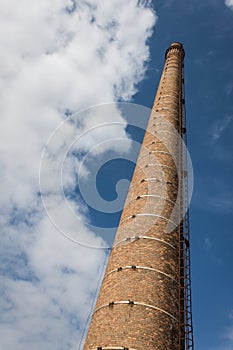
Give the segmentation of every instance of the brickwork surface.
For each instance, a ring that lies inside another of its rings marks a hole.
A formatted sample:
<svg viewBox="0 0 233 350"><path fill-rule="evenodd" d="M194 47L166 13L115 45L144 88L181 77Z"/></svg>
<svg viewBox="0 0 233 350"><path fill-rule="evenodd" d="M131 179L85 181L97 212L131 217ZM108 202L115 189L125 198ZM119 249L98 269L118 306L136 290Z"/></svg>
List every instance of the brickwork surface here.
<svg viewBox="0 0 233 350"><path fill-rule="evenodd" d="M182 94L182 75L183 49L180 44L176 43L171 45L166 54L166 60L150 118L129 190L112 251L109 260L84 347L84 350L93 350L99 347L110 349L128 348L138 350L179 350L179 229L175 228L172 232L167 232L168 223L176 222L179 215L179 210L174 212L174 208L177 197L179 183L176 164L179 159L179 141L174 131L180 132L181 124ZM161 141L161 134L165 137L166 142ZM172 127L168 128L164 122L168 122Z"/></svg>

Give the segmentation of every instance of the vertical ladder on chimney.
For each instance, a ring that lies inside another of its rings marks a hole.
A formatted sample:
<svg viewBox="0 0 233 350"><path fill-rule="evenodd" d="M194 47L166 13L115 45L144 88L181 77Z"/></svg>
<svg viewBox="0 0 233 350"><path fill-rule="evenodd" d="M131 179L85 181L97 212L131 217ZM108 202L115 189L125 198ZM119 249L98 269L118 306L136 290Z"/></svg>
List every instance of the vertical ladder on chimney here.
<svg viewBox="0 0 233 350"><path fill-rule="evenodd" d="M181 200L181 213L186 208L188 208L180 224L180 350L194 350L193 328L192 315L192 303L191 282L190 249L190 224L189 220L188 197L188 165L187 154L181 145L181 165L180 163L181 171L181 183L182 187ZM181 89L182 93L181 100L181 107L182 113L181 128L180 132L185 145L187 146L186 119L185 103L184 84L184 72L183 65L181 62L182 68Z"/></svg>

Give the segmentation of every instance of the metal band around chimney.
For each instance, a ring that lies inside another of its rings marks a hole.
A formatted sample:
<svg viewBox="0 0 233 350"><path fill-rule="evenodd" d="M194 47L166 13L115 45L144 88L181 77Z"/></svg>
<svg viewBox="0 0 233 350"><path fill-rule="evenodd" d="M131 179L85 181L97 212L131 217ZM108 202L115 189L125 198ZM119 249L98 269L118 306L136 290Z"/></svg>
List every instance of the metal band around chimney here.
<svg viewBox="0 0 233 350"><path fill-rule="evenodd" d="M174 205L177 203L165 197L159 196L160 195L149 194L145 194L143 195L139 195L142 197L155 197L163 199L166 201L167 201L173 204Z"/></svg>
<svg viewBox="0 0 233 350"><path fill-rule="evenodd" d="M156 123L155 127L156 126L160 124L165 124L166 126L170 126L168 122L164 121L160 121L156 122ZM158 132L161 132L165 130L162 129ZM176 135L175 132L174 135ZM170 152L170 154L171 154L171 153Z"/></svg>
<svg viewBox="0 0 233 350"><path fill-rule="evenodd" d="M161 163L148 163L148 164L140 166L140 164L136 164L141 168L144 168L150 166L154 166L165 167L170 169L174 171L175 172L177 172L177 169L173 167L171 167ZM132 185L130 185L131 188L139 183L143 180L145 181L147 179L144 179L140 180L141 181L135 183Z"/></svg>
<svg viewBox="0 0 233 350"><path fill-rule="evenodd" d="M170 94L164 94L160 97L162 98L166 97L170 97L174 98L175 97Z"/></svg>
<svg viewBox="0 0 233 350"><path fill-rule="evenodd" d="M171 104L175 106L179 107L179 103L177 102L176 102L169 100L163 100L159 99L161 100L157 100L157 104L158 108L161 104L165 105L163 104Z"/></svg>
<svg viewBox="0 0 233 350"><path fill-rule="evenodd" d="M165 118L169 118L170 120L171 116L167 115L167 113L162 113L162 111L158 111L157 107L154 107L153 110L153 115L154 113L153 119L155 119L155 120L159 118L160 120L162 116L165 120L167 119ZM174 120L178 122L179 122L179 118L174 117L174 115L172 115L172 118ZM158 116L154 115L157 114L158 114ZM167 120L168 123L170 121L168 120ZM158 102L157 103L158 105Z"/></svg>
<svg viewBox="0 0 233 350"><path fill-rule="evenodd" d="M170 86L168 90L170 91L168 92L171 92L177 96L179 96L179 92L178 92L171 87ZM163 85L163 89L165 90L166 89ZM163 95L163 94L162 93L162 95Z"/></svg>
<svg viewBox="0 0 233 350"><path fill-rule="evenodd" d="M174 205L176 204L175 202L165 197L157 195L151 194L143 194L139 195L135 198L133 198L125 203L128 205L131 201L133 201L139 199L140 196L140 198L147 197L152 197L159 198L163 200L167 201Z"/></svg>
<svg viewBox="0 0 233 350"><path fill-rule="evenodd" d="M174 246L168 242L164 240L154 237L146 236L142 236L138 235L140 236L129 236L125 238L124 239L119 241L115 244L114 243L113 248L126 241L130 242L132 240L144 239L153 240L157 241L169 246L170 247L175 250L176 250L175 246Z"/></svg>
<svg viewBox="0 0 233 350"><path fill-rule="evenodd" d="M178 65L174 65L173 63L173 66L170 62L166 67L166 70L170 70L170 68L178 70L176 69L180 67Z"/></svg>
<svg viewBox="0 0 233 350"><path fill-rule="evenodd" d="M158 150L148 150L152 153L158 153L170 155L172 154L169 152ZM146 148L151 145L156 143L154 142L152 143L151 141L150 143L144 146ZM138 159L142 159L149 154L149 153L145 155L144 155Z"/></svg>
<svg viewBox="0 0 233 350"><path fill-rule="evenodd" d="M158 217L174 224L174 225L178 224L172 220L160 215L152 213L139 213L134 215L136 215L136 217L139 216L145 216Z"/></svg>
<svg viewBox="0 0 233 350"><path fill-rule="evenodd" d="M130 188L132 188L142 182L147 181L155 180L160 181L169 182L163 179L161 179L154 177L150 177L152 178L144 178L140 180L137 182L136 182L132 185L130 185ZM146 168L150 166L152 167L153 166L160 165L167 168L171 169L175 171L174 169L167 165L163 165L156 163L148 163L150 164L146 164L145 168L146 166Z"/></svg>
<svg viewBox="0 0 233 350"><path fill-rule="evenodd" d="M177 223L172 220L160 215L152 213L136 213L138 214L134 214L129 216L122 220L121 221L120 223L122 224L123 223L127 220L131 218L134 218L140 216L157 217L166 221L169 222L174 223L172 224L177 225Z"/></svg>
<svg viewBox="0 0 233 350"><path fill-rule="evenodd" d="M162 129L158 131L160 132L158 133L167 133L171 135L175 136L175 138L179 141L180 141L177 136L177 134L175 134L175 133L168 130L164 130Z"/></svg>
<svg viewBox="0 0 233 350"><path fill-rule="evenodd" d="M158 107L154 110L158 112L160 111L167 110L174 112L179 113L179 108L175 109L176 108L166 107L161 107L163 108Z"/></svg>
<svg viewBox="0 0 233 350"><path fill-rule="evenodd" d="M176 318L171 314L165 310L162 309L156 306L148 304L135 301L128 300L125 300L121 301L115 301L110 303L104 304L99 307L95 309L93 314L94 314L103 308L112 306L117 305L125 304L132 305L141 306L152 309L159 311L165 314L177 322L178 322L178 319Z"/></svg>
<svg viewBox="0 0 233 350"><path fill-rule="evenodd" d="M138 158L138 162L139 161L145 158L146 157L151 155L152 154L157 153L166 154L172 156L172 154L168 152L164 151L156 150L148 150L150 151L146 154ZM151 145L153 143L150 143L144 147L147 148L147 146Z"/></svg>
<svg viewBox="0 0 233 350"><path fill-rule="evenodd" d="M146 178L143 180L148 181L154 181L163 182L169 184L170 184L174 187L176 187L178 186L172 183L170 183L170 182L160 178L155 178L151 177L153 178Z"/></svg>
<svg viewBox="0 0 233 350"><path fill-rule="evenodd" d="M158 273L163 275L173 280L173 281L177 281L176 278L160 270L153 268L141 266L136 265L134 266L123 266L119 268L112 270L105 274L104 278L113 273L118 272L125 269L134 270L132 269L147 270L149 271Z"/></svg>
<svg viewBox="0 0 233 350"><path fill-rule="evenodd" d="M146 165L149 166L156 166L165 167L172 170L177 173L177 169L173 167L168 166L160 163L150 163Z"/></svg>

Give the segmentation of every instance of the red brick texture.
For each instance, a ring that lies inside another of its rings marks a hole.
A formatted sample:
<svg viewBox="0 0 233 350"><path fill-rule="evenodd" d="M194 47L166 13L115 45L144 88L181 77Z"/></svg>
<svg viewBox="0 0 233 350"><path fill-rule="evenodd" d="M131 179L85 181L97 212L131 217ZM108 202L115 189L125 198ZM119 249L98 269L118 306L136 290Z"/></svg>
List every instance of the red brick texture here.
<svg viewBox="0 0 233 350"><path fill-rule="evenodd" d="M178 224L179 210L173 211L177 197L179 182L176 163L179 159L179 141L173 130L180 133L181 125L182 97L182 68L184 53L182 45L174 42L167 51L165 64L151 114L126 201L113 247L90 325L85 344L84 350L96 350L101 347L110 350L122 349L126 348L138 350L179 350L179 227L175 228L172 232L168 232L167 226L170 221ZM173 127L164 129L164 122L168 123ZM167 142L161 141L161 131Z"/></svg>

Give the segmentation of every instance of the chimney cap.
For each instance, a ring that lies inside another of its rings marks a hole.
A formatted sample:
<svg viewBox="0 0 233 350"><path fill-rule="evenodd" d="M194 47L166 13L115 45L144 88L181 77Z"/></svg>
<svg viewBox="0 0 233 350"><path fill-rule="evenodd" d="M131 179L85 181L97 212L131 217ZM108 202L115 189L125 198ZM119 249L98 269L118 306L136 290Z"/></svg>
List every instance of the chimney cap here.
<svg viewBox="0 0 233 350"><path fill-rule="evenodd" d="M173 42L170 46L170 47L175 46L181 46L179 47L183 48L183 44L179 42Z"/></svg>
<svg viewBox="0 0 233 350"><path fill-rule="evenodd" d="M183 44L179 42L174 42L171 44L170 45L166 51L165 56L165 58L167 58L167 54L174 48L175 48L181 51L182 53L182 60L184 59L185 53L183 46Z"/></svg>

